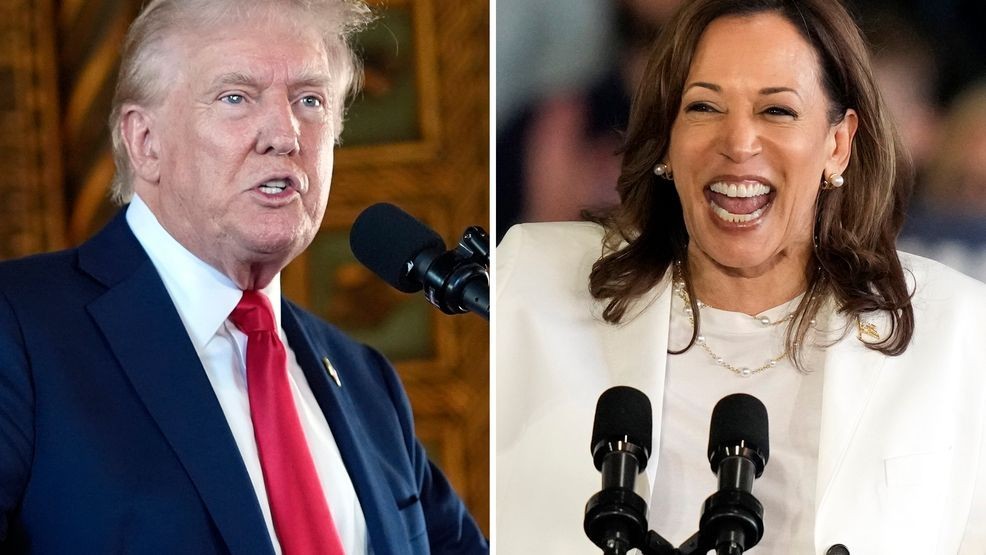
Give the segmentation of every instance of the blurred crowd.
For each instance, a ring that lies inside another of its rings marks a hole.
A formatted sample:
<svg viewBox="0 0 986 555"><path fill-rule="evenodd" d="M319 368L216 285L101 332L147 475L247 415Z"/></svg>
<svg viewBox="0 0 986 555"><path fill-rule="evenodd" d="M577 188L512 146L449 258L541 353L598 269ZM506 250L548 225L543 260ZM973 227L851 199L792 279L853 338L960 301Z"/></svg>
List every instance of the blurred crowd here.
<svg viewBox="0 0 986 555"><path fill-rule="evenodd" d="M580 219L583 210L596 211L618 202L615 186L620 166L620 133L627 121L630 95L635 88L651 42L681 0L498 0L497 5L497 94L496 207L497 240L516 222ZM986 35L980 30L986 21L986 3L981 0L846 0L871 43L876 77L912 156L916 173L916 189L899 243L900 249L936 259L986 282Z"/></svg>

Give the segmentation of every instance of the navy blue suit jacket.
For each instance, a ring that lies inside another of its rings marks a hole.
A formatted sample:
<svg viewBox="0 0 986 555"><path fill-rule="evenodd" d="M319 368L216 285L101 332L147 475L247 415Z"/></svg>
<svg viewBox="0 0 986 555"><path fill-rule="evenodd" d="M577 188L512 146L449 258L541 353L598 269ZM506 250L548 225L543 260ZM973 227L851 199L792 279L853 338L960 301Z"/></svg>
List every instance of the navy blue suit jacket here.
<svg viewBox="0 0 986 555"><path fill-rule="evenodd" d="M251 482L215 394L157 271L130 230L121 212L103 231L79 248L0 264L0 551L24 553L192 553L273 554L273 549ZM379 353L355 341L287 301L282 308L282 325L337 443L363 509L373 554L487 553L485 539L440 471L430 463L414 434L409 403L395 372ZM340 373L342 388L327 377L321 358L327 356Z"/></svg>

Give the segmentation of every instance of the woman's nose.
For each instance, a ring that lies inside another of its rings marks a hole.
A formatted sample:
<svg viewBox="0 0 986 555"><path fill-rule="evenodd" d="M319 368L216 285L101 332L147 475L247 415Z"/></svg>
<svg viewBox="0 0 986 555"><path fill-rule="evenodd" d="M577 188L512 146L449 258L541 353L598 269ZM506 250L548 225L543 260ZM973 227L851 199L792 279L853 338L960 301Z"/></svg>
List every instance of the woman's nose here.
<svg viewBox="0 0 986 555"><path fill-rule="evenodd" d="M724 118L719 139L719 153L733 162L738 163L744 162L760 153L762 148L759 128L751 115L731 113Z"/></svg>

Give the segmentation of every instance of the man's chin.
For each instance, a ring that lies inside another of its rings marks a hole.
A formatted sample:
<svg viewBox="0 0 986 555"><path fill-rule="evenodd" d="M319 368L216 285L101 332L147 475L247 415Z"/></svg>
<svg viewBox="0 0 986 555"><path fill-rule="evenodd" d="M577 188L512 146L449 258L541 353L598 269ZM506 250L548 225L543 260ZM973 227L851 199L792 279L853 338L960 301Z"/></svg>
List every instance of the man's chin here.
<svg viewBox="0 0 986 555"><path fill-rule="evenodd" d="M311 242L314 236L314 229L306 229L310 226L303 226L295 222L275 222L261 220L250 222L230 234L229 239L232 247L241 253L253 255L265 259L284 257L293 258L302 252Z"/></svg>
<svg viewBox="0 0 986 555"><path fill-rule="evenodd" d="M267 240L254 242L248 245L241 251L246 259L254 263L275 263L279 261L283 261L283 265L286 265L303 251L308 242L301 242L297 237L288 239L275 241Z"/></svg>
<svg viewBox="0 0 986 555"><path fill-rule="evenodd" d="M281 267L285 266L303 250L307 244L295 236L275 237L265 236L261 238L255 237L244 240L234 241L227 244L219 256L232 264L246 266L279 264Z"/></svg>
<svg viewBox="0 0 986 555"><path fill-rule="evenodd" d="M306 232L295 227L288 229L276 226L258 227L245 229L241 228L227 235L217 254L222 261L223 270L229 277L242 286L243 275L247 274L254 276L265 276L265 280L271 278L279 272L301 253L310 244L314 237L313 230Z"/></svg>

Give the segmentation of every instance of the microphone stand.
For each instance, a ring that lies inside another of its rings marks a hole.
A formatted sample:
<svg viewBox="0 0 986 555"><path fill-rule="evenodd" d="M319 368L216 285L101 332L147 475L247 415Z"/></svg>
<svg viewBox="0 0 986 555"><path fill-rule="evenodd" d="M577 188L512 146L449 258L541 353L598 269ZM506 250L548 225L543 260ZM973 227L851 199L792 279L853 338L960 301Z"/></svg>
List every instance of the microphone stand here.
<svg viewBox="0 0 986 555"><path fill-rule="evenodd" d="M704 502L697 532L677 548L653 530L646 531L646 504L630 490L633 486L619 488L617 496L607 490L604 472L604 491L592 497L587 505L584 525L587 536L608 555L621 555L631 548L640 549L644 555L689 555L695 553L705 554L714 549L717 555L739 555L758 544L764 533L763 506L752 494L753 481L761 475L769 456L767 416L765 406L754 397L744 394L732 394L721 399L713 409L708 456L711 467L718 479L718 490Z"/></svg>
<svg viewBox="0 0 986 555"><path fill-rule="evenodd" d="M638 547L644 555L690 555L694 553L706 554L715 548L717 555L742 555L745 545L752 547L758 543L763 533L763 506L751 493L737 489L730 489L719 490L705 501L698 531L677 548L653 530L648 531L644 539L644 544Z"/></svg>
<svg viewBox="0 0 986 555"><path fill-rule="evenodd" d="M641 552L645 555L689 555L693 553L706 553L708 549L700 552L698 550L702 544L700 537L701 533L697 532L680 546L676 548L656 532L652 530L647 533L645 540L645 544L640 547Z"/></svg>

